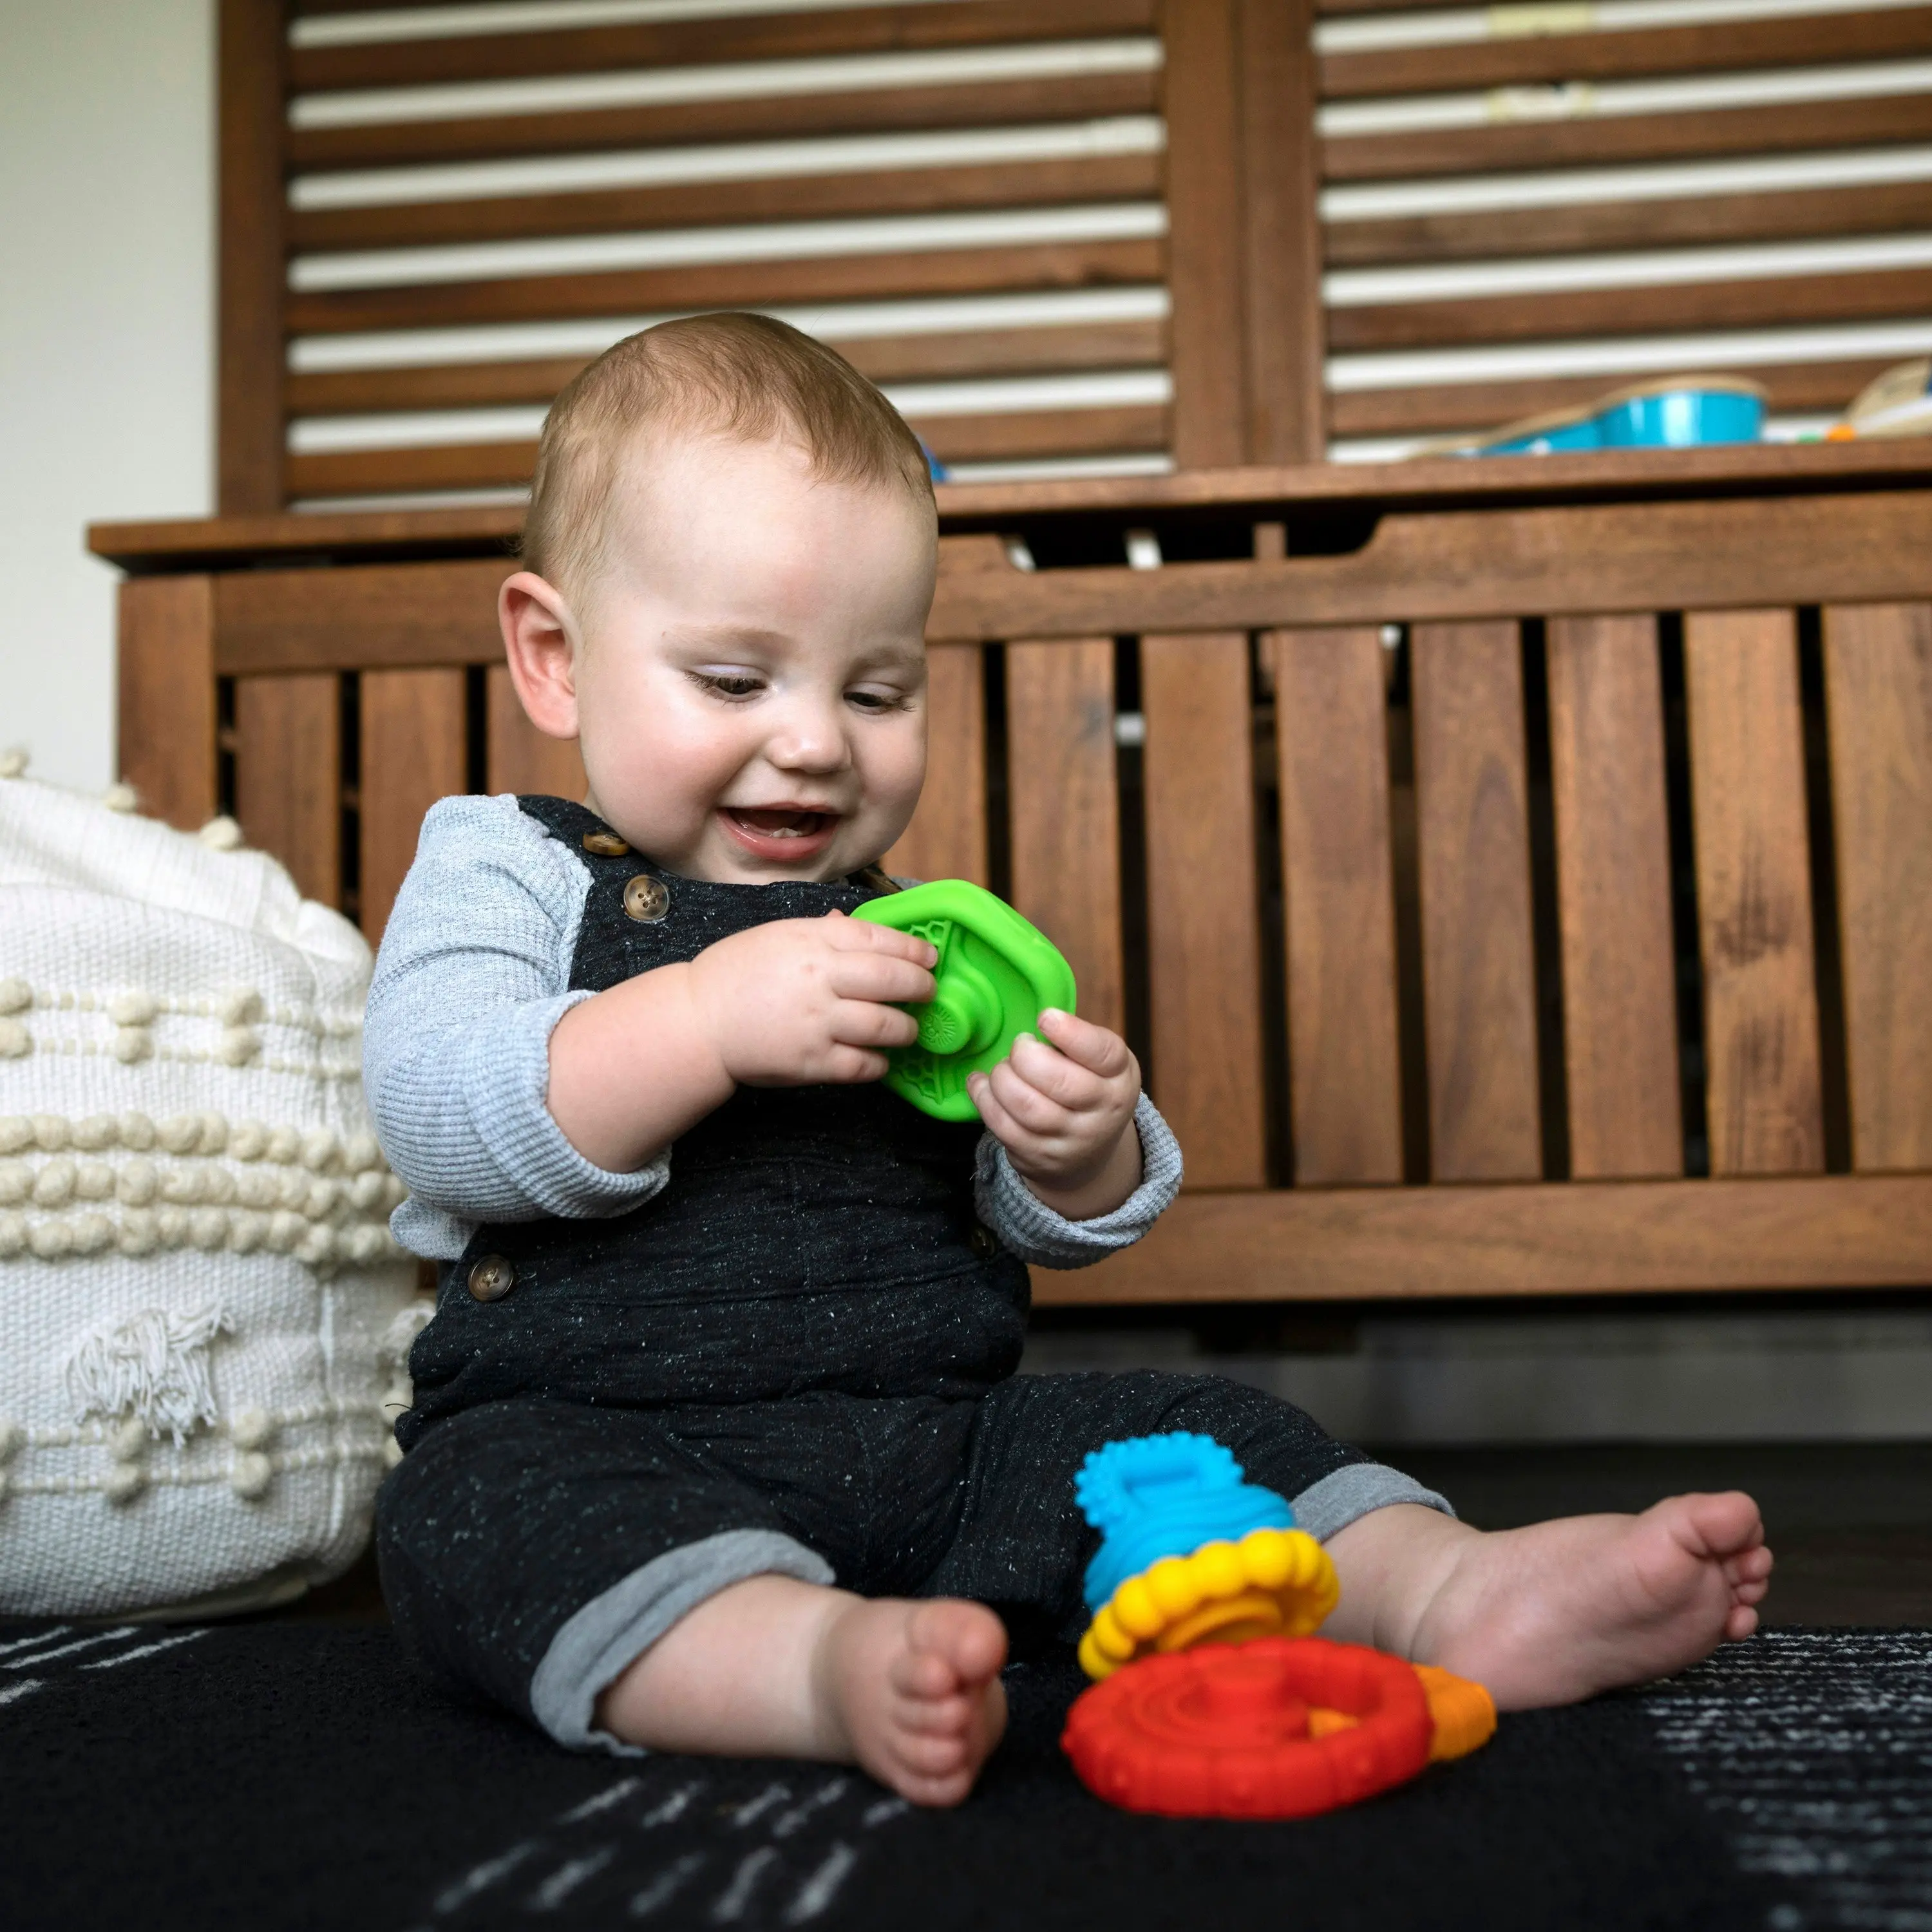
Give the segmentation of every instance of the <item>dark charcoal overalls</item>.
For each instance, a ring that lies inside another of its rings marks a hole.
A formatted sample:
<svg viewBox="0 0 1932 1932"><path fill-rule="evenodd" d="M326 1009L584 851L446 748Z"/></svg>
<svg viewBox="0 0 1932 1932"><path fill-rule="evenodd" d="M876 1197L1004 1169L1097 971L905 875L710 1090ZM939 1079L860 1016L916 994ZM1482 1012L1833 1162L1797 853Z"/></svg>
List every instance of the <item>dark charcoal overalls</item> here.
<svg viewBox="0 0 1932 1932"><path fill-rule="evenodd" d="M416 1401L396 1430L406 1452L379 1499L378 1547L385 1592L401 1634L425 1662L529 1715L532 1678L565 1623L658 1558L735 1532L761 1532L821 1558L814 1574L865 1594L960 1595L990 1603L1028 1634L1073 1636L1084 1624L1079 1583L1095 1540L1075 1508L1071 1479L1087 1453L1111 1438L1181 1428L1216 1436L1259 1482L1292 1496L1360 1456L1288 1404L1222 1379L1150 1372L1016 1377L1029 1295L1027 1269L975 1220L971 1184L978 1124L938 1123L874 1084L742 1090L675 1142L667 1187L621 1217L488 1225L441 1274L436 1313L410 1355ZM592 813L560 799L528 798L522 808L584 859L592 874L570 985L600 991L760 922L856 909L880 888L862 880L749 886L686 880L649 867Z"/></svg>

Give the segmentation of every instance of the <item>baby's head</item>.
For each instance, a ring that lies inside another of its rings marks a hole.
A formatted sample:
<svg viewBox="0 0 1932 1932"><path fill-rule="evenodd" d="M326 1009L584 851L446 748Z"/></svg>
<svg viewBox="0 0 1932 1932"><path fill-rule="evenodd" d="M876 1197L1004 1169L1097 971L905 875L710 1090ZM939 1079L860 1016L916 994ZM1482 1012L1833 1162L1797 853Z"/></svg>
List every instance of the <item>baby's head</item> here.
<svg viewBox="0 0 1932 1932"><path fill-rule="evenodd" d="M750 882L836 878L880 858L910 820L925 773L924 632L936 572L936 516L926 460L917 440L881 394L833 352L780 322L728 313L670 322L626 339L586 369L556 400L544 425L519 571L502 586L499 610L513 680L538 728L580 742L592 807L644 854L684 876Z"/></svg>

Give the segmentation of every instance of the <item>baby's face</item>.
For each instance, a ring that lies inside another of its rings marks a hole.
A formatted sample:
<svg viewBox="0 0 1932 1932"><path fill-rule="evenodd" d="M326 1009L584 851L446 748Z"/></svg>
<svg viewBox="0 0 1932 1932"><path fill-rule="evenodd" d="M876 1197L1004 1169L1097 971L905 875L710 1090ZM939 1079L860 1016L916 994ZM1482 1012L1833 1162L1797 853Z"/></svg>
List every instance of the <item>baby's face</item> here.
<svg viewBox="0 0 1932 1932"><path fill-rule="evenodd" d="M575 678L580 742L593 809L653 861L684 877L736 882L833 879L878 859L910 819L925 775L926 678L922 632L934 588L937 549L931 517L899 490L819 481L794 447L693 436L658 448L629 469L614 512L606 564L582 606Z"/></svg>

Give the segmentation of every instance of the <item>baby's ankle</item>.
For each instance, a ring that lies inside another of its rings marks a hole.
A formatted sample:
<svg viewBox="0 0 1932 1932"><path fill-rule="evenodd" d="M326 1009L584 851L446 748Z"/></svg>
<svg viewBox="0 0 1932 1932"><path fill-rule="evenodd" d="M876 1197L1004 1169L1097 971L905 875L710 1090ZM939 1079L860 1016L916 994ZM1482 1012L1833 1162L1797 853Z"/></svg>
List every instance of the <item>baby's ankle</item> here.
<svg viewBox="0 0 1932 1932"><path fill-rule="evenodd" d="M1340 1640L1360 1642L1417 1662L1433 1661L1434 1616L1458 1570L1484 1534L1437 1510L1418 1504L1399 1504L1370 1512L1330 1537L1326 1545L1342 1586L1340 1604L1324 1627L1324 1634Z"/></svg>

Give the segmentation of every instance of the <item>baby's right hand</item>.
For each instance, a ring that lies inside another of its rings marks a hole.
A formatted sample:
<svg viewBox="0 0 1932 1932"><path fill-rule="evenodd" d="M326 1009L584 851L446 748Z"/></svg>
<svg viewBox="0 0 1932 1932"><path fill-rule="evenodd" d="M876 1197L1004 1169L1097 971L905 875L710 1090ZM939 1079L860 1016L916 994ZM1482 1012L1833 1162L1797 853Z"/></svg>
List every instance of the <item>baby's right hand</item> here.
<svg viewBox="0 0 1932 1932"><path fill-rule="evenodd" d="M742 931L706 949L692 962L690 984L700 1022L725 1070L736 1082L756 1086L861 1082L880 1078L886 1070L886 1048L912 1044L917 1035L916 1022L899 1006L930 1001L935 994L936 949L909 934L834 913L823 918L772 922Z"/></svg>

